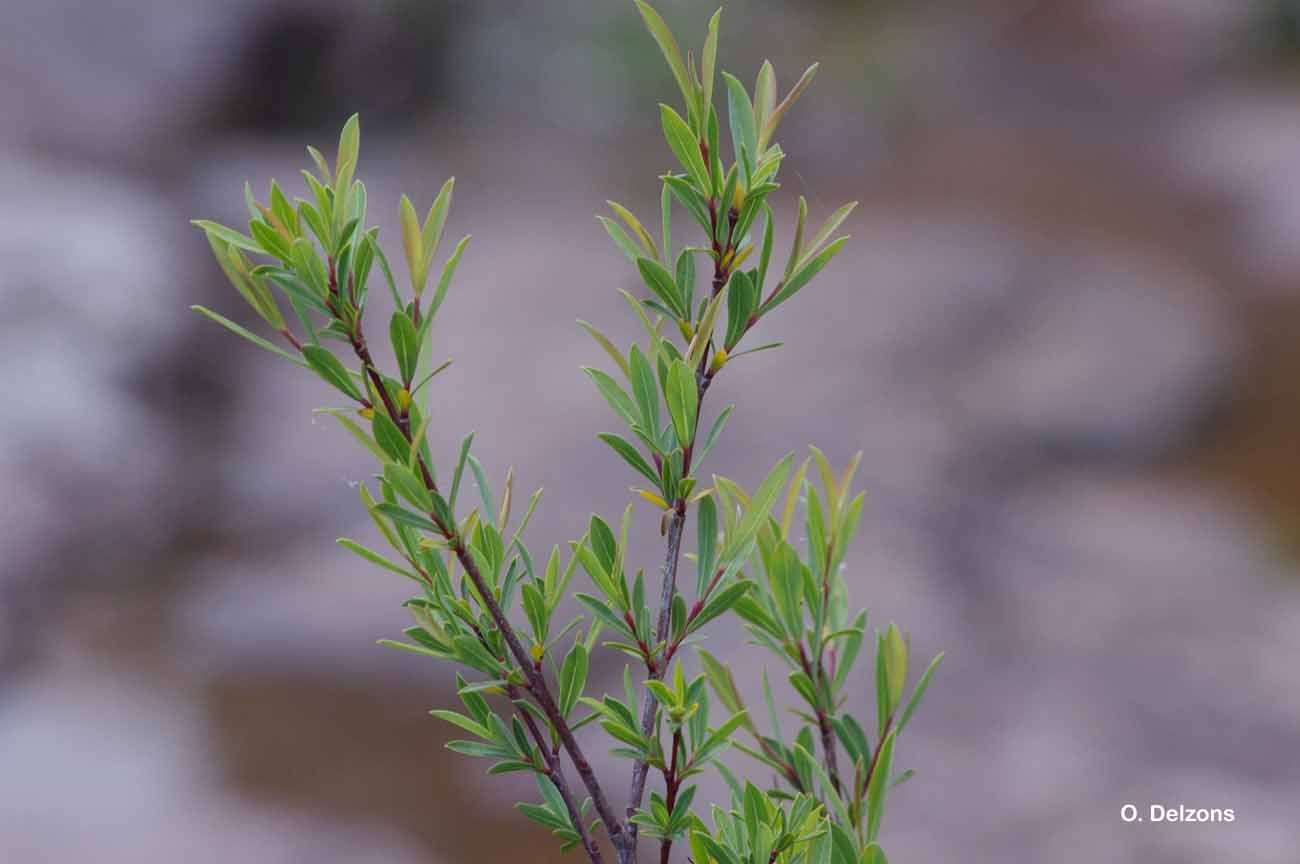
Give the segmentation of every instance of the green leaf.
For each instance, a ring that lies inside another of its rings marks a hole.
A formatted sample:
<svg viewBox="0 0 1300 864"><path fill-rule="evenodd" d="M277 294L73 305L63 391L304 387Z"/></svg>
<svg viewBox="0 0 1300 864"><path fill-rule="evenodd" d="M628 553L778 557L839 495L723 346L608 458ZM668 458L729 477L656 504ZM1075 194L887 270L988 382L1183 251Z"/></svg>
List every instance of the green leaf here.
<svg viewBox="0 0 1300 864"><path fill-rule="evenodd" d="M430 493L421 480L410 470L403 465L395 463L388 463L384 468L383 473L385 481L397 492L420 510L426 512L433 510L433 503Z"/></svg>
<svg viewBox="0 0 1300 864"><path fill-rule="evenodd" d="M697 329L687 350L686 362L692 369L699 368L712 341L713 332L726 292L720 290L710 301L697 325Z"/></svg>
<svg viewBox="0 0 1300 864"><path fill-rule="evenodd" d="M304 357L309 365L319 376L346 395L360 402L365 401L345 366L336 356L326 349L317 345L305 345L302 350Z"/></svg>
<svg viewBox="0 0 1300 864"><path fill-rule="evenodd" d="M699 451L696 461L697 465L702 463L716 443L728 420L735 408L735 404L728 404L718 416L711 427L705 439L703 447Z"/></svg>
<svg viewBox="0 0 1300 864"><path fill-rule="evenodd" d="M416 581L420 581L415 574L378 553L349 538L340 538L335 541L341 546L353 552L371 563Z"/></svg>
<svg viewBox="0 0 1300 864"><path fill-rule="evenodd" d="M665 397L678 442L683 447L690 445L693 441L697 417L698 393L693 369L685 362L679 359L674 361L669 368Z"/></svg>
<svg viewBox="0 0 1300 864"><path fill-rule="evenodd" d="M791 247L783 277L783 283L789 280L802 258L803 254L803 241L807 218L807 200L801 195L798 200L796 224Z"/></svg>
<svg viewBox="0 0 1300 864"><path fill-rule="evenodd" d="M776 102L776 85L774 69L770 61L764 60L756 77L754 92L754 108L756 123L759 129L763 127L775 108Z"/></svg>
<svg viewBox="0 0 1300 864"><path fill-rule="evenodd" d="M455 509L463 473L468 458L474 435L472 431L462 439L455 468L454 467L452 486L448 502L450 508Z"/></svg>
<svg viewBox="0 0 1300 864"><path fill-rule="evenodd" d="M480 738L487 739L492 738L492 731L466 716L449 710L436 709L428 712L433 716L455 726Z"/></svg>
<svg viewBox="0 0 1300 864"><path fill-rule="evenodd" d="M761 296L762 290L765 283L770 262L774 239L773 215L769 205L765 202L763 206L764 226L760 257L757 272L754 279L754 283L757 293Z"/></svg>
<svg viewBox="0 0 1300 864"><path fill-rule="evenodd" d="M728 89L728 106L729 122L736 162L740 164L756 164L758 158L756 126L753 107L742 83L729 73L723 72L723 77ZM748 154L747 161L744 154Z"/></svg>
<svg viewBox="0 0 1300 864"><path fill-rule="evenodd" d="M894 743L896 739L896 732L891 731L880 746L880 751L867 790L867 826L866 837L869 842L876 840L883 815L886 797L890 783Z"/></svg>
<svg viewBox="0 0 1300 864"><path fill-rule="evenodd" d="M637 217L629 210L617 202L607 199L606 204L617 213L640 243L641 250L637 255L655 258L659 258L659 252L656 243Z"/></svg>
<svg viewBox="0 0 1300 864"><path fill-rule="evenodd" d="M840 207L825 220L811 240L806 245L802 253L801 263L805 262L813 255L822 248L832 235L857 206L858 201L852 201Z"/></svg>
<svg viewBox="0 0 1300 864"><path fill-rule="evenodd" d="M192 220L192 224L200 228L210 237L214 237L228 244L249 252L261 254L263 250L254 240L232 229L218 223L207 220Z"/></svg>
<svg viewBox="0 0 1300 864"><path fill-rule="evenodd" d="M669 191L692 215L703 230L708 232L712 229L706 201L684 177L668 174L661 178Z"/></svg>
<svg viewBox="0 0 1300 864"><path fill-rule="evenodd" d="M395 504L388 502L380 502L375 506L375 510L389 518L396 523L434 534L440 533L436 525L428 518Z"/></svg>
<svg viewBox="0 0 1300 864"><path fill-rule="evenodd" d="M616 363L625 376L630 376L628 361L606 335L589 322L579 319L576 323L585 330Z"/></svg>
<svg viewBox="0 0 1300 864"><path fill-rule="evenodd" d="M771 140L777 127L784 115L811 83L820 65L815 62L807 69L784 99L766 116L761 130L759 143L760 147L765 147Z"/></svg>
<svg viewBox="0 0 1300 864"><path fill-rule="evenodd" d="M661 123L666 140L679 162L686 170L697 190L703 191L711 189L709 172L704 162L697 136L686 123L671 107L661 104Z"/></svg>
<svg viewBox="0 0 1300 864"><path fill-rule="evenodd" d="M733 582L715 594L705 605L692 621L687 632L696 632L706 624L720 616L731 609L754 587L754 583L744 580Z"/></svg>
<svg viewBox="0 0 1300 864"><path fill-rule="evenodd" d="M624 229L608 217L601 215L596 216L617 247L633 262L646 254L645 250L632 241Z"/></svg>
<svg viewBox="0 0 1300 864"><path fill-rule="evenodd" d="M637 258L638 269L646 285L679 320L689 320L689 312L685 308L673 276L659 262L646 258Z"/></svg>
<svg viewBox="0 0 1300 864"><path fill-rule="evenodd" d="M293 244L293 269L297 276L319 297L326 299L329 295L329 284L328 275L322 262L316 250L309 240L305 238L298 238Z"/></svg>
<svg viewBox="0 0 1300 864"><path fill-rule="evenodd" d="M307 369L308 365L301 357L293 355L255 334L238 324L205 307L193 304L190 308L245 339L277 356L303 367Z"/></svg>
<svg viewBox="0 0 1300 864"><path fill-rule="evenodd" d="M723 9L719 8L710 19L708 24L707 33L701 57L701 68L702 102L707 112L712 103L712 96L715 74L719 24Z"/></svg>
<svg viewBox="0 0 1300 864"><path fill-rule="evenodd" d="M352 409L323 408L316 411L334 417L353 438L373 455L381 464L387 462L389 457L368 433L348 415L352 413Z"/></svg>
<svg viewBox="0 0 1300 864"><path fill-rule="evenodd" d="M583 367L583 371L587 373L596 385L598 390L616 414L630 426L637 423L637 411L631 399L623 389L608 375L600 370L590 367Z"/></svg>
<svg viewBox="0 0 1300 864"><path fill-rule="evenodd" d="M408 272L413 292L417 296L422 294L427 278L429 263L424 257L420 224L414 207L408 196L402 195L399 204L399 216L404 252L408 266Z"/></svg>
<svg viewBox="0 0 1300 864"><path fill-rule="evenodd" d="M596 597L583 593L573 595L577 601L586 608L607 626L613 630L630 638L635 638L623 617L619 615L608 605Z"/></svg>
<svg viewBox="0 0 1300 864"><path fill-rule="evenodd" d="M602 433L597 436L612 448L629 465L652 483L654 488L659 489L659 475L649 463L630 442L620 436L610 433Z"/></svg>
<svg viewBox="0 0 1300 864"><path fill-rule="evenodd" d="M390 321L390 338L403 384L409 388L419 360L420 350L420 341L414 324L404 311L396 310Z"/></svg>
<svg viewBox="0 0 1300 864"><path fill-rule="evenodd" d="M660 426L659 415L658 388L655 382L655 376L648 361L638 346L633 345L629 357L629 377L639 415L639 425L653 438L658 436Z"/></svg>
<svg viewBox="0 0 1300 864"><path fill-rule="evenodd" d="M724 707L735 714L745 712L745 705L729 668L703 649L697 649L696 653L699 658L707 681ZM744 725L752 730L752 724L745 713Z"/></svg>
<svg viewBox="0 0 1300 864"><path fill-rule="evenodd" d="M901 716L897 728L900 733L906 726L928 687L931 679L945 655L941 651L931 662L919 680L908 703Z"/></svg>
<svg viewBox="0 0 1300 864"><path fill-rule="evenodd" d="M347 120L340 134L335 169L335 189L341 193L350 188L352 179L357 163L359 155L359 115L353 114Z"/></svg>
<svg viewBox="0 0 1300 864"><path fill-rule="evenodd" d="M291 256L290 243L265 222L259 219L250 221L249 226L250 232L265 253L287 262Z"/></svg>
<svg viewBox="0 0 1300 864"><path fill-rule="evenodd" d="M791 468L793 457L792 453L782 458L772 469L751 498L743 516L728 541L727 548L722 557L722 563L730 569L738 564L759 528L766 520Z"/></svg>
<svg viewBox="0 0 1300 864"><path fill-rule="evenodd" d="M436 255L452 201L455 180L453 176L445 181L429 210L424 221L421 233L422 253L425 262L431 262Z"/></svg>
<svg viewBox="0 0 1300 864"><path fill-rule="evenodd" d="M713 497L709 495L700 500L697 512L697 595L702 593L708 581L713 576L717 550L717 515Z"/></svg>
<svg viewBox="0 0 1300 864"><path fill-rule="evenodd" d="M563 715L567 717L583 693L588 673L588 653L582 642L577 642L567 655L562 666L560 676L560 709Z"/></svg>
<svg viewBox="0 0 1300 864"><path fill-rule="evenodd" d="M467 460L478 487L483 507L481 520L495 529L499 528L497 521L498 512L493 501L490 484L480 461L475 456L470 455Z"/></svg>
<svg viewBox="0 0 1300 864"><path fill-rule="evenodd" d="M895 624L891 622L886 631L884 641L886 680L888 685L889 711L891 715L901 702L907 673L908 649L901 632Z"/></svg>
<svg viewBox="0 0 1300 864"><path fill-rule="evenodd" d="M636 0L638 8L647 28L655 40L668 64L679 87L686 104L692 104L692 88L680 50L671 30L657 11L643 0Z"/></svg>
<svg viewBox="0 0 1300 864"><path fill-rule="evenodd" d="M460 240L445 264L442 271L433 297L428 307L427 319L431 321L438 311L444 300L463 253L467 247L472 235L467 235Z"/></svg>
<svg viewBox="0 0 1300 864"><path fill-rule="evenodd" d="M406 465L410 457L410 444L395 423L385 414L377 410L372 418L372 433L376 442L391 461Z"/></svg>
<svg viewBox="0 0 1300 864"><path fill-rule="evenodd" d="M672 192L667 183L664 183L661 190L661 203L662 263L666 264L671 258L671 210Z"/></svg>
<svg viewBox="0 0 1300 864"><path fill-rule="evenodd" d="M756 310L759 299L759 288L747 273L738 271L732 274L727 286L728 319L724 347L730 352L745 334L751 317Z"/></svg>
<svg viewBox="0 0 1300 864"><path fill-rule="evenodd" d="M693 305L694 292L696 281L696 269L693 249L688 248L682 250L677 259L675 268L676 272L675 279L677 286L677 295L683 299L683 308L690 310Z"/></svg>
<svg viewBox="0 0 1300 864"><path fill-rule="evenodd" d="M801 266L762 307L760 314L766 314L790 298L812 280L837 253L849 238L845 236L839 238Z"/></svg>

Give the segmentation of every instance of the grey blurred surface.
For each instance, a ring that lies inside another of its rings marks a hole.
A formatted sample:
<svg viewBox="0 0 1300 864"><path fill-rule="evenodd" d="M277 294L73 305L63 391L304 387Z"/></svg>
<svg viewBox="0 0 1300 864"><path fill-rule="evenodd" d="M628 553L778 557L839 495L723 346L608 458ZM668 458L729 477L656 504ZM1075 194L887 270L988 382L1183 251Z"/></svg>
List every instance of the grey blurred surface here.
<svg viewBox="0 0 1300 864"><path fill-rule="evenodd" d="M369 469L349 439L310 414L328 396L187 311L194 302L241 314L188 218L239 219L242 181L294 183L306 143L328 146L345 115L360 110L371 209L391 236L399 193L427 202L447 175L458 177L450 232L475 234L435 339L456 365L439 380L447 410L431 437L445 457L469 428L494 478L514 464L521 487L547 489L529 538L540 549L580 535L589 512L619 513L629 477L593 437L610 419L577 367L603 358L571 322L581 316L629 339L636 329L615 289L634 280L591 216L611 197L649 212L669 155L656 136L654 106L672 87L629 4L458 2L7 0L0 35L0 284L3 405L0 426L0 862L211 862L560 860L508 806L526 782L493 779L441 748L449 733L425 713L451 699L451 671L374 645L404 626L404 587L333 546L337 535L371 536L352 487ZM782 452L814 442L840 463L861 448L869 506L849 563L853 600L910 631L917 652L949 655L900 757L919 774L892 799L884 840L893 862L1293 862L1300 842L1300 584L1300 8L1287 0L938 0L766 2L733 3L724 14L722 64L748 80L766 54L786 87L813 58L823 70L784 128L783 216L802 193L817 216L854 197L853 242L809 291L756 334L787 345L728 366L709 402L739 405L710 469L751 485ZM1123 825L1118 811L1125 802L1235 808L1232 825ZM712 638L752 689L760 673L729 624ZM658 559L655 513L637 510L634 556L649 570ZM710 7L664 2L678 33L700 33Z"/></svg>

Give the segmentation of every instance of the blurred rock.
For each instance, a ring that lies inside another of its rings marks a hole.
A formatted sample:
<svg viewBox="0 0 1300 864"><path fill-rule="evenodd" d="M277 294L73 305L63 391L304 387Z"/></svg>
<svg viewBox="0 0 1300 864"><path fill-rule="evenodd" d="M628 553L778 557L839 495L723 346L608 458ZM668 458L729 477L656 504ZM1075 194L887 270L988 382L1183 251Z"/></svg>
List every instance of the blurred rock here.
<svg viewBox="0 0 1300 864"><path fill-rule="evenodd" d="M42 669L42 676L10 693L0 726L0 758L14 782L0 785L0 858L7 861L72 861L93 849L95 860L108 864L177 860L205 864L235 861L286 864L308 860L330 864L362 860L379 864L411 864L436 860L395 833L361 821L326 820L319 815L243 801L218 790L218 768L208 750L201 707L183 687L160 691L153 681L125 675L85 659Z"/></svg>
<svg viewBox="0 0 1300 864"><path fill-rule="evenodd" d="M1300 748L1300 718L1295 701L1277 698L1280 680L1266 658L1288 650L1284 622L1294 622L1300 598L1278 593L1279 566L1258 552L1261 547L1246 514L1204 493L1113 476L1056 473L1042 475L1002 502L988 502L1000 512L980 554L1003 599L1002 613L985 621L982 629L1004 672L982 671L977 677L1006 675L1006 762L1013 770L1048 764L1024 751L1024 742L1049 733L1060 740L1044 748L1054 766L1076 753L1076 767L1040 772L1042 782L1022 789L1029 776L1011 782L1007 792L1025 796L1000 805L1026 814L1026 801L1056 802L1042 812L1044 832L1060 841L1059 822L1089 819L1100 829L1117 817L1112 811L1126 801L1232 807L1251 828L1250 853L1236 852L1246 861L1283 862L1289 853L1280 840L1293 824L1282 803L1300 796L1300 780L1274 757ZM1148 828L1142 844L1153 860L1218 861L1240 838L1232 826L1205 826L1195 844L1179 831ZM1075 860L1066 848L1054 844L1051 861Z"/></svg>
<svg viewBox="0 0 1300 864"><path fill-rule="evenodd" d="M956 371L962 414L978 438L1014 449L1029 446L1047 450L1133 458L1160 456L1195 433L1205 417L1220 403L1237 365L1237 340L1231 317L1201 276L1177 261L1119 246L1099 246L1035 256L1025 278L1035 286L1002 311L999 336L966 369Z"/></svg>
<svg viewBox="0 0 1300 864"><path fill-rule="evenodd" d="M178 132L197 123L214 87L237 58L236 43L249 15L259 4L253 0L234 0L219 7L196 1L131 0L89 5L71 0L51 0L47 2L10 4L0 36L0 53L8 62L0 79L0 104L6 105L6 120L0 138L12 145L47 146L56 142L58 151L127 158L163 148Z"/></svg>
<svg viewBox="0 0 1300 864"><path fill-rule="evenodd" d="M1166 127L1165 146L1168 152L1168 169L1174 179L1199 194L1227 201L1234 215L1226 240L1235 265L1265 289L1294 295L1300 282L1300 192L1300 97L1292 88L1231 86L1213 90L1182 108Z"/></svg>
<svg viewBox="0 0 1300 864"><path fill-rule="evenodd" d="M117 544L157 536L150 524L164 506L160 500L169 485L170 434L132 390L132 377L144 363L154 363L169 343L183 313L170 292L184 272L173 242L179 229L167 216L168 203L154 194L111 175L49 161L26 160L0 151L0 179L14 204L0 216L0 254L6 262L0 277L0 300L7 310L0 328L6 347L6 362L0 372L0 385L10 396L10 407L0 415L0 472L16 518L3 520L4 547L12 551L0 566L0 584L28 571L39 560L47 567L59 566L61 545L74 531L85 543L101 539L92 531L114 531Z"/></svg>
<svg viewBox="0 0 1300 864"><path fill-rule="evenodd" d="M188 667L205 675L265 675L393 685L433 680L452 687L455 675L451 667L375 644L381 638L404 639L402 631L414 623L400 603L419 593L417 586L330 543L329 535L318 535L282 548L279 554L244 560L221 555L196 567L195 588L176 605L176 625L189 635L185 653ZM367 519L354 515L355 532L343 532L376 549L383 545Z"/></svg>

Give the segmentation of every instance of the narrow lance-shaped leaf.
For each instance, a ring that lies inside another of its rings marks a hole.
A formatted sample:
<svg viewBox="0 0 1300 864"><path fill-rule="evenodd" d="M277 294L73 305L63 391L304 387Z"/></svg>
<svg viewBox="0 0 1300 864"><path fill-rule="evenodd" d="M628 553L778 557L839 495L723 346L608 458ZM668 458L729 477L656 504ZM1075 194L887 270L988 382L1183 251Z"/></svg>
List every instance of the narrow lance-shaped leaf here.
<svg viewBox="0 0 1300 864"><path fill-rule="evenodd" d="M238 324L203 306L195 305L190 308L261 348L300 366L306 367L307 363L300 357L291 354L250 331Z"/></svg>
<svg viewBox="0 0 1300 864"><path fill-rule="evenodd" d="M661 105L661 122L666 140L677 159L686 170L697 190L710 190L710 176L701 152L698 138L685 121L668 105Z"/></svg>
<svg viewBox="0 0 1300 864"><path fill-rule="evenodd" d="M896 727L900 733L905 728L919 704L929 685L934 673L945 656L941 651L931 662L918 681L912 695Z"/></svg>
<svg viewBox="0 0 1300 864"><path fill-rule="evenodd" d="M455 273L460 260L471 239L471 235L466 235L457 244L452 254L444 265L433 297L428 307L427 320L431 321L438 311L446 296L451 281Z"/></svg>
<svg viewBox="0 0 1300 864"><path fill-rule="evenodd" d="M309 365L320 377L345 394L358 401L364 401L350 374L342 362L332 353L323 347L315 345L308 345L303 347L303 355Z"/></svg>
<svg viewBox="0 0 1300 864"><path fill-rule="evenodd" d="M607 200L606 204L617 213L640 243L642 250L639 254L646 257L659 258L660 254L656 243L637 217L627 208L615 201Z"/></svg>
<svg viewBox="0 0 1300 864"><path fill-rule="evenodd" d="M610 433L601 433L598 437L608 445L635 470L651 482L655 488L659 489L659 477L656 471L634 446L620 436Z"/></svg>
<svg viewBox="0 0 1300 864"><path fill-rule="evenodd" d="M417 214L408 196L402 195L399 204L399 217L404 251L408 267L408 271L413 293L417 296L421 295L427 281L429 263L424 257L421 230Z"/></svg>
<svg viewBox="0 0 1300 864"><path fill-rule="evenodd" d="M727 86L729 122L736 162L743 165L746 160L743 154L748 154L748 164L753 165L757 160L757 139L753 107L742 83L729 73L724 72L723 76Z"/></svg>
<svg viewBox="0 0 1300 864"><path fill-rule="evenodd" d="M427 267L436 255L452 201L455 177L446 180L432 204L421 229L422 253Z"/></svg>
<svg viewBox="0 0 1300 864"><path fill-rule="evenodd" d="M351 188L351 184L359 156L360 133L359 122L359 115L353 114L347 120L340 134L335 168L334 187L341 194ZM340 207L339 214L345 209Z"/></svg>
<svg viewBox="0 0 1300 864"><path fill-rule="evenodd" d="M723 9L719 8L711 17L708 24L706 37L701 56L701 70L702 102L706 111L711 106L717 56L719 24Z"/></svg>
<svg viewBox="0 0 1300 864"><path fill-rule="evenodd" d="M390 321L390 338L403 383L408 389L414 376L420 353L420 343L415 326L405 312L398 310L393 315Z"/></svg>
<svg viewBox="0 0 1300 864"><path fill-rule="evenodd" d="M583 693L588 671L588 653L582 642L577 642L565 658L560 675L560 708L563 715L567 716L572 710Z"/></svg>
<svg viewBox="0 0 1300 864"><path fill-rule="evenodd" d="M841 206L825 220L811 240L806 243L802 251L800 264L804 263L819 251L848 216L857 207L858 201L851 201Z"/></svg>
<svg viewBox="0 0 1300 864"><path fill-rule="evenodd" d="M693 442L698 402L698 395L693 368L680 359L674 361L669 370L665 396L678 442L684 447Z"/></svg>
<svg viewBox="0 0 1300 864"><path fill-rule="evenodd" d="M754 92L754 110L757 128L761 129L765 127L767 120L773 113L776 103L776 92L777 88L774 69L770 61L765 60L761 65L756 77Z"/></svg>
<svg viewBox="0 0 1300 864"><path fill-rule="evenodd" d="M890 776L892 771L893 751L897 733L891 730L880 747L879 754L870 781L867 792L867 841L874 841L878 837L881 821L883 817L886 796L890 785Z"/></svg>
<svg viewBox="0 0 1300 864"><path fill-rule="evenodd" d="M759 147L764 149L771 140L777 127L784 115L809 85L819 68L819 64L813 63L804 73L784 99L771 111L770 116L766 116L759 134Z"/></svg>
<svg viewBox="0 0 1300 864"><path fill-rule="evenodd" d="M763 304L760 314L766 314L793 296L813 279L839 251L848 239L847 235L836 240L806 263L786 281L776 293Z"/></svg>
<svg viewBox="0 0 1300 864"><path fill-rule="evenodd" d="M688 106L692 101L692 88L682 56L676 40L667 24L657 11L643 0L636 0L637 6L647 28L659 46L681 91L684 101Z"/></svg>
<svg viewBox="0 0 1300 864"><path fill-rule="evenodd" d="M639 258L636 263L644 282L671 313L681 320L689 320L689 313L684 307L683 299L679 294L675 279L659 262L646 258Z"/></svg>
<svg viewBox="0 0 1300 864"><path fill-rule="evenodd" d="M617 247L633 262L646 254L646 250L631 239L623 227L607 217L602 215L597 215L597 218Z"/></svg>

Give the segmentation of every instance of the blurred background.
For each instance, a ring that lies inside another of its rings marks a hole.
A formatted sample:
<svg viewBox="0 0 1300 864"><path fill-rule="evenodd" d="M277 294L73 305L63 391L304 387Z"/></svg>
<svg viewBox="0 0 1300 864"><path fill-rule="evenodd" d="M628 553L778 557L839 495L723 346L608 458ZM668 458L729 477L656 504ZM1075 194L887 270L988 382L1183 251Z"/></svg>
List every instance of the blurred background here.
<svg viewBox="0 0 1300 864"><path fill-rule="evenodd" d="M400 192L427 204L446 175L459 177L449 234L475 233L435 338L456 365L437 381L443 408L432 438L445 459L469 428L494 478L515 464L521 488L548 490L529 536L537 550L579 536L592 509L614 518L628 502L629 472L593 438L612 419L577 367L604 359L572 322L582 316L629 340L636 329L615 289L637 281L592 216L611 197L650 215L670 156L658 135L655 102L678 97L631 4L289 0L5 0L0 38L0 377L6 397L0 421L0 860L7 862L406 862L561 861L548 837L509 809L531 782L484 778L484 764L445 752L450 729L425 713L453 699L451 670L374 644L406 627L404 585L332 545L335 536L373 537L353 490L370 468L351 440L310 413L329 393L188 311L199 302L250 323L189 218L241 219L245 179L261 192L273 176L300 195L305 143L330 151L345 116L362 112L361 176L390 239ZM840 465L861 448L869 504L849 566L854 602L910 631L915 655L949 654L898 758L919 774L892 797L883 841L895 862L1296 862L1300 832L1300 4L1290 0L737 0L724 13L721 63L747 81L770 55L784 91L814 58L823 70L777 136L789 154L778 199L785 224L800 193L818 220L849 197L863 202L846 226L855 239L798 303L783 307L757 337L787 344L727 368L709 402L739 405L711 468L750 485L789 448L815 442ZM1235 808L1232 825L1123 825L1122 804ZM731 624L710 640L754 696L759 667ZM698 46L711 5L661 0L679 38ZM639 564L657 566L656 513L636 510ZM621 795L626 772L607 758L600 766ZM612 663L597 670L597 688L622 674Z"/></svg>

